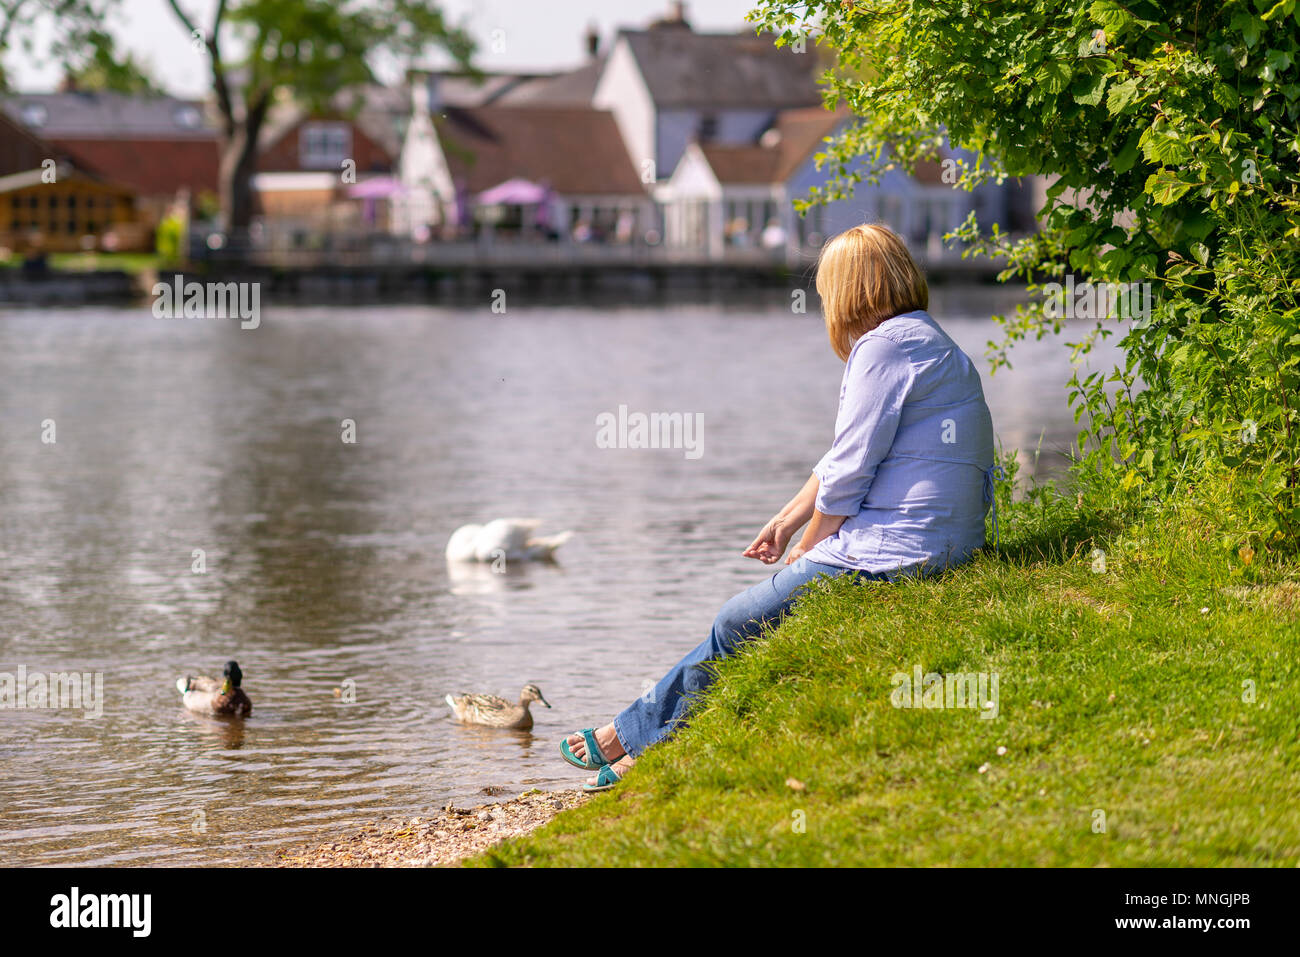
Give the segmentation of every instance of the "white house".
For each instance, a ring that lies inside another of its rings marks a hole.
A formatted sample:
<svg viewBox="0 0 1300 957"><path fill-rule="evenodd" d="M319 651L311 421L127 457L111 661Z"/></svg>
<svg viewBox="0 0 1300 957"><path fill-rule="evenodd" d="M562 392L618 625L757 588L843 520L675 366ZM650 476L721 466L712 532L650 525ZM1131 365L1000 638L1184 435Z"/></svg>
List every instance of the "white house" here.
<svg viewBox="0 0 1300 957"><path fill-rule="evenodd" d="M754 143L780 110L818 105L822 100L815 80L819 69L809 49L777 48L771 35L696 33L686 22L682 3L675 3L669 17L644 30L620 30L607 57L591 100L594 107L612 112L634 164L645 179L666 180L673 172L690 142L744 145Z"/></svg>
<svg viewBox="0 0 1300 957"><path fill-rule="evenodd" d="M664 209L665 239L671 246L704 251L714 259L733 247L783 247L790 261L813 255L827 237L863 222L884 221L907 239L914 252L931 261L958 253L943 246L941 236L961 223L974 208L983 222L1006 220L1006 195L1004 187L988 183L971 192L955 187L955 167L944 162L958 154L920 165L911 177L896 169L885 173L877 185L860 184L851 198L813 207L802 217L794 210L793 201L807 197L812 186L825 186L831 179L830 169L817 170L816 155L827 148L827 140L849 120L848 114L815 107L779 111L771 125L750 144L689 143L668 181L656 187L656 199Z"/></svg>
<svg viewBox="0 0 1300 957"><path fill-rule="evenodd" d="M656 220L647 187L632 166L612 114L586 106L499 106L459 107L439 104L431 84L412 83L413 110L401 151L400 178L404 190L393 231L422 241L435 235L458 238L510 233L533 238L582 239L629 242L653 228ZM481 204L480 196L512 180L545 194L538 202Z"/></svg>
<svg viewBox="0 0 1300 957"><path fill-rule="evenodd" d="M405 193L394 230L417 238L439 232L463 236L477 195L514 178L544 185L553 191L543 208L526 211L553 234L664 243L689 257L716 258L737 247L784 247L791 262L814 252L829 235L865 221L883 221L902 234L917 253L929 260L955 255L940 240L975 208L982 223L996 221L1016 232L1034 228L1027 198L1033 184L986 184L971 193L955 187L943 161L924 164L911 176L892 170L875 186L860 186L853 197L797 215L792 204L832 178L814 162L828 138L851 118L824 110L813 48L776 47L771 35L695 33L686 20L682 3L675 3L669 16L641 30L620 29L608 51L598 52L597 38L587 37L588 60L573 70L546 77L521 76L492 88L491 96L472 105L439 97L436 85L412 83L413 111L402 147L400 167ZM528 226L513 212L510 229Z"/></svg>

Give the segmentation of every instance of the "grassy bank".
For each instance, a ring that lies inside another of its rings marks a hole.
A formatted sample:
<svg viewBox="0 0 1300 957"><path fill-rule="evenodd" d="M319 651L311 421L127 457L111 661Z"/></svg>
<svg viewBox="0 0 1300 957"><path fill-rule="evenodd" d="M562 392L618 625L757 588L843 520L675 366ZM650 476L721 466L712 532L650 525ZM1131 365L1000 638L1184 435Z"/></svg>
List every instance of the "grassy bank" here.
<svg viewBox="0 0 1300 957"><path fill-rule="evenodd" d="M48 256L48 267L52 272L120 271L135 275L160 269L164 264L162 258L156 253L53 253ZM0 269L6 268L19 269L22 264L22 257L16 255L0 259Z"/></svg>
<svg viewBox="0 0 1300 957"><path fill-rule="evenodd" d="M1218 525L1230 488L1134 513L1091 498L1041 493L1002 511L1002 546L941 580L893 585L823 584L774 635L721 665L721 677L688 730L643 758L623 784L528 836L499 845L470 863L485 865L1056 865L1297 865L1300 861L1300 704L1300 563L1259 549L1253 554ZM967 709L905 709L892 706L893 674L924 672L998 674L997 718Z"/></svg>

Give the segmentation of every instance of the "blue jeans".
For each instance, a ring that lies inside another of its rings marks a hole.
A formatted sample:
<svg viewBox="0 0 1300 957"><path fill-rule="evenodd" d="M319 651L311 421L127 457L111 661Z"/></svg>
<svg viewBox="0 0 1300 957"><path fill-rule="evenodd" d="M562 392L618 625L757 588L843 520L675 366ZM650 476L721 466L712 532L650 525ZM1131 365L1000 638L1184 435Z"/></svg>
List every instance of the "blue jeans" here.
<svg viewBox="0 0 1300 957"><path fill-rule="evenodd" d="M784 567L770 578L736 595L725 603L715 619L710 636L678 662L657 684L615 717L614 726L619 739L628 754L637 757L648 747L662 740L683 723L692 700L709 686L715 677L711 663L728 656L743 642L758 635L765 624L778 622L786 614L804 585L821 575L839 576L855 570L819 563L802 558ZM857 575L870 579L884 577L857 570Z"/></svg>

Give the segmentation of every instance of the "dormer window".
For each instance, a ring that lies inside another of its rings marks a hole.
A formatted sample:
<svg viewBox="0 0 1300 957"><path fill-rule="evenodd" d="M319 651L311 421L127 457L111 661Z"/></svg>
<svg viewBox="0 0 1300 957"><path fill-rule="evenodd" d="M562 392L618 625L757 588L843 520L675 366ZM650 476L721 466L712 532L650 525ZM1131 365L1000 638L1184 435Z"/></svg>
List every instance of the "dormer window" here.
<svg viewBox="0 0 1300 957"><path fill-rule="evenodd" d="M22 120L27 126L34 127L38 127L42 126L47 122L48 116L48 110L43 104L35 103L23 103L20 109L20 113Z"/></svg>
<svg viewBox="0 0 1300 957"><path fill-rule="evenodd" d="M338 168L345 159L349 158L352 150L351 130L348 124L340 122L307 122L300 129L299 160L301 167L311 169Z"/></svg>

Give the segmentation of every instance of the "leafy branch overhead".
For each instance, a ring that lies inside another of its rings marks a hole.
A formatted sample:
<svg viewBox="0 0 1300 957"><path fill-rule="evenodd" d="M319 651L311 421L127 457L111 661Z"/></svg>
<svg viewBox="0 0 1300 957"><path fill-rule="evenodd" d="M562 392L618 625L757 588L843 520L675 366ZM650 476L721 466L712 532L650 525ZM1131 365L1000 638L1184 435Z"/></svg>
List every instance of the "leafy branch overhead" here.
<svg viewBox="0 0 1300 957"><path fill-rule="evenodd" d="M1260 514L1251 519L1252 534L1273 541L1300 537L1300 254L1300 1L1230 0L1219 2L1016 0L842 0L761 0L750 19L790 41L809 35L838 54L824 81L827 103L847 103L858 121L826 149L823 160L837 172L836 186L813 200L833 199L895 164L907 170L935 156L945 138L979 158L962 166L961 186L971 188L986 179L1038 175L1050 178L1040 233L1018 238L973 217L950 237L970 243L967 254L1003 257L1003 279L1026 279L1032 292L1068 274L1080 282L1152 284L1154 308L1141 322L1102 319L1077 347L1085 352L1097 336L1120 335L1125 367L1071 383L1089 469L1112 473L1132 494L1165 495L1209 468L1246 469L1258 476ZM992 345L996 364L1005 363L1010 343L1064 328L1064 320L1038 298L1001 320L1006 339Z"/></svg>

